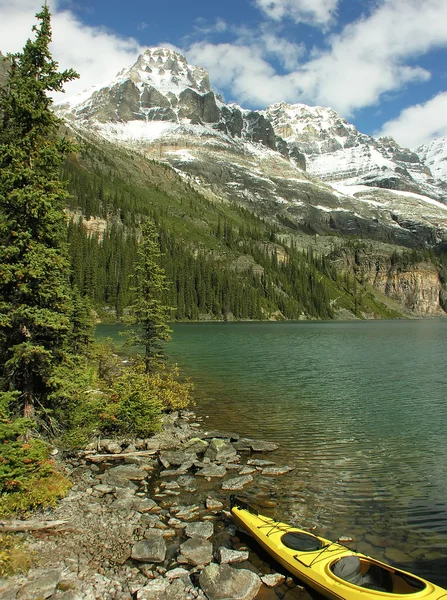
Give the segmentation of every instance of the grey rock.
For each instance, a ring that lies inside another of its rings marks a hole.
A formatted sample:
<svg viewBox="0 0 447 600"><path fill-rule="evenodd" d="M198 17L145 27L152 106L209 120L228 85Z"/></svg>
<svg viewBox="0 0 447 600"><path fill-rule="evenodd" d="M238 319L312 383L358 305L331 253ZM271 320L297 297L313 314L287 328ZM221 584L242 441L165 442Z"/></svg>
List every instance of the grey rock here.
<svg viewBox="0 0 447 600"><path fill-rule="evenodd" d="M197 461L197 454L192 450L184 449L186 450L166 451L161 453L160 458L166 461L171 465L175 466L179 466L184 464L188 462L192 462Z"/></svg>
<svg viewBox="0 0 447 600"><path fill-rule="evenodd" d="M185 521L189 521L196 520L198 516L199 506L195 505L189 506L182 506L171 509L175 514L176 518Z"/></svg>
<svg viewBox="0 0 447 600"><path fill-rule="evenodd" d="M239 471L239 474L243 476L246 475L252 474L257 472L257 468L254 466L245 466L244 468Z"/></svg>
<svg viewBox="0 0 447 600"><path fill-rule="evenodd" d="M185 450L186 450L200 454L204 453L207 449L209 444L206 441L196 437L192 438L187 442L184 445Z"/></svg>
<svg viewBox="0 0 447 600"><path fill-rule="evenodd" d="M129 482L138 481L142 481L147 478L148 474L147 471L140 468L135 465L120 465L107 470L100 478L104 485L119 487L124 487L128 486Z"/></svg>
<svg viewBox="0 0 447 600"><path fill-rule="evenodd" d="M194 566L205 565L211 562L213 553L213 548L212 543L201 538L192 538L180 545L181 555L187 563Z"/></svg>
<svg viewBox="0 0 447 600"><path fill-rule="evenodd" d="M249 551L241 551L225 548L227 547L221 547L218 551L218 558L220 564L229 564L240 563L248 560L249 556Z"/></svg>
<svg viewBox="0 0 447 600"><path fill-rule="evenodd" d="M209 522L196 522L192 523L188 523L185 530L186 535L191 538L198 538L209 539L213 535L214 531L214 527L213 523Z"/></svg>
<svg viewBox="0 0 447 600"><path fill-rule="evenodd" d="M281 467L268 467L264 469L263 468L262 474L266 476L276 476L283 475L295 469L295 467L287 466L283 466Z"/></svg>
<svg viewBox="0 0 447 600"><path fill-rule="evenodd" d="M202 589L209 600L253 600L256 596L261 586L261 581L259 577L251 571L244 569L235 569L227 564L219 565L212 563L203 569L200 575L199 581Z"/></svg>
<svg viewBox="0 0 447 600"><path fill-rule="evenodd" d="M273 587L283 584L286 579L287 578L283 575L278 573L273 573L261 576L261 581L266 585L269 587Z"/></svg>
<svg viewBox="0 0 447 600"><path fill-rule="evenodd" d="M170 586L169 581L164 579L154 579L145 586L137 591L137 600L167 600L166 592Z"/></svg>
<svg viewBox="0 0 447 600"><path fill-rule="evenodd" d="M237 457L237 452L235 448L228 442L222 439L215 438L212 439L208 448L204 456L213 461L223 462L228 461L230 462Z"/></svg>
<svg viewBox="0 0 447 600"><path fill-rule="evenodd" d="M122 452L122 445L115 440L109 439L104 439L99 443L100 449L112 454L117 454Z"/></svg>
<svg viewBox="0 0 447 600"><path fill-rule="evenodd" d="M22 586L18 592L16 597L21 600L37 600L49 598L54 592L58 583L61 578L61 570L53 570L47 572L36 579Z"/></svg>
<svg viewBox="0 0 447 600"><path fill-rule="evenodd" d="M274 466L276 463L272 461L265 460L259 459L248 459L247 461L247 465L257 466L261 467Z"/></svg>
<svg viewBox="0 0 447 600"><path fill-rule="evenodd" d="M100 484L93 487L93 489L101 496L103 496L114 492L115 488L113 486L109 486L102 484Z"/></svg>
<svg viewBox="0 0 447 600"><path fill-rule="evenodd" d="M131 554L131 558L138 561L143 562L161 563L165 560L166 554L166 544L161 531L154 531L146 534L146 538L134 544Z"/></svg>
<svg viewBox="0 0 447 600"><path fill-rule="evenodd" d="M232 490L234 491L241 490L247 485L253 481L253 477L250 475L245 475L247 476L236 477L223 482L222 487L223 490Z"/></svg>
<svg viewBox="0 0 447 600"><path fill-rule="evenodd" d="M250 445L251 449L255 452L270 452L274 451L278 449L278 445L274 443L257 440L250 440Z"/></svg>
<svg viewBox="0 0 447 600"><path fill-rule="evenodd" d="M223 503L218 500L214 499L215 498L208 497L205 502L205 505L208 510L221 510L223 507Z"/></svg>
<svg viewBox="0 0 447 600"><path fill-rule="evenodd" d="M195 474L198 476L204 477L219 478L223 477L227 474L227 469L222 465L210 464L202 469Z"/></svg>

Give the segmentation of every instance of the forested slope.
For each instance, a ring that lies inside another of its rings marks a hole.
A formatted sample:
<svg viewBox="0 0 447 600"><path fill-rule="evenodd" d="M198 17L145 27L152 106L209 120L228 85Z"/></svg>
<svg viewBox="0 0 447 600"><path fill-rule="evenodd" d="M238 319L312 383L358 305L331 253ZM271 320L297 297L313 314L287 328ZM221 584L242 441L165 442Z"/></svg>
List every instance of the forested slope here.
<svg viewBox="0 0 447 600"><path fill-rule="evenodd" d="M374 298L370 291L360 287L354 277L339 274L322 255L297 248L290 230L268 223L236 203L215 201L205 197L167 165L155 162L129 150L93 138L79 141L79 151L66 162L62 175L68 180L70 193L68 239L70 244L74 279L83 293L92 299L98 310L120 318L132 299L132 288L130 276L138 242L141 216L151 216L159 229L164 268L171 285L165 301L174 308L173 318L179 320L203 319L334 318L334 305L358 315L364 312L381 316L397 316Z"/></svg>

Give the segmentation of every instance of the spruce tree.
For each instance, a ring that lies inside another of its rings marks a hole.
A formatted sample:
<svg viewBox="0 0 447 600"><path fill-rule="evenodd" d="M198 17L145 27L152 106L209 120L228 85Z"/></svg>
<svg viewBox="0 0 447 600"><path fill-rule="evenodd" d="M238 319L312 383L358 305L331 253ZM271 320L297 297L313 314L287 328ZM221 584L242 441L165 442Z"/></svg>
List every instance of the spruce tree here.
<svg viewBox="0 0 447 600"><path fill-rule="evenodd" d="M40 24L33 27L35 39L27 41L22 52L8 56L10 62L9 77L0 96L0 376L3 380L3 389L18 392L25 416L33 416L36 402L45 406L55 369L65 359L71 324L72 302L69 278L69 263L65 245L66 225L63 209L67 194L60 180L59 171L63 160L71 148L71 144L59 134L60 121L50 109L52 101L48 93L61 91L65 83L77 77L73 70L58 72L58 65L52 58L49 48L51 37L51 16L46 4L36 16Z"/></svg>
<svg viewBox="0 0 447 600"><path fill-rule="evenodd" d="M144 353L143 357L146 373L152 372L165 361L164 345L170 338L170 330L168 323L171 313L171 308L166 306L162 301L162 297L169 288L164 270L160 265L161 256L158 232L153 222L148 219L142 222L140 243L137 252L137 258L133 276L133 289L135 299L130 308L130 323L132 327L128 334L127 345L144 347Z"/></svg>

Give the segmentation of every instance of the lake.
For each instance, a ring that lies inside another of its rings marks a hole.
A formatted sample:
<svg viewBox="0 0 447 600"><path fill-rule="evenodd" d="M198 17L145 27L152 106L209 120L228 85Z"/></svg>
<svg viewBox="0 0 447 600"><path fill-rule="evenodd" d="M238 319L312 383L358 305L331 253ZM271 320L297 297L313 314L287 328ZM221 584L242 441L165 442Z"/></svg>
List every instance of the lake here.
<svg viewBox="0 0 447 600"><path fill-rule="evenodd" d="M305 527L315 527L319 533L331 538L350 534L354 539L358 550L399 565L447 587L447 320L419 320L413 321L238 323L206 323L174 324L173 342L169 346L170 358L195 382L198 414L204 417L207 426L279 443L281 448L271 456L278 464L288 464L296 468L288 475L271 481L267 494L278 503L278 517ZM98 335L116 337L118 326L100 325Z"/></svg>

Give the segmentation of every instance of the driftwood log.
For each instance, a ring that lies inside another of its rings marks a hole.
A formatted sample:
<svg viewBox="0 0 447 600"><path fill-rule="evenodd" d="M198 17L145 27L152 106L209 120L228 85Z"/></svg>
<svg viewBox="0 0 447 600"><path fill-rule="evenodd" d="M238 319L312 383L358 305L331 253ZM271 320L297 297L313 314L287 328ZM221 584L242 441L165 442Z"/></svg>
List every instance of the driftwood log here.
<svg viewBox="0 0 447 600"><path fill-rule="evenodd" d="M111 460L119 460L131 457L141 457L152 456L157 454L157 450L152 450L148 451L138 451L126 453L108 454L100 454L84 455L84 458L90 462L101 462Z"/></svg>
<svg viewBox="0 0 447 600"><path fill-rule="evenodd" d="M12 520L10 521L0 521L0 532L22 532L31 531L46 530L55 529L66 525L69 522L65 520L45 521L30 520L28 521Z"/></svg>

